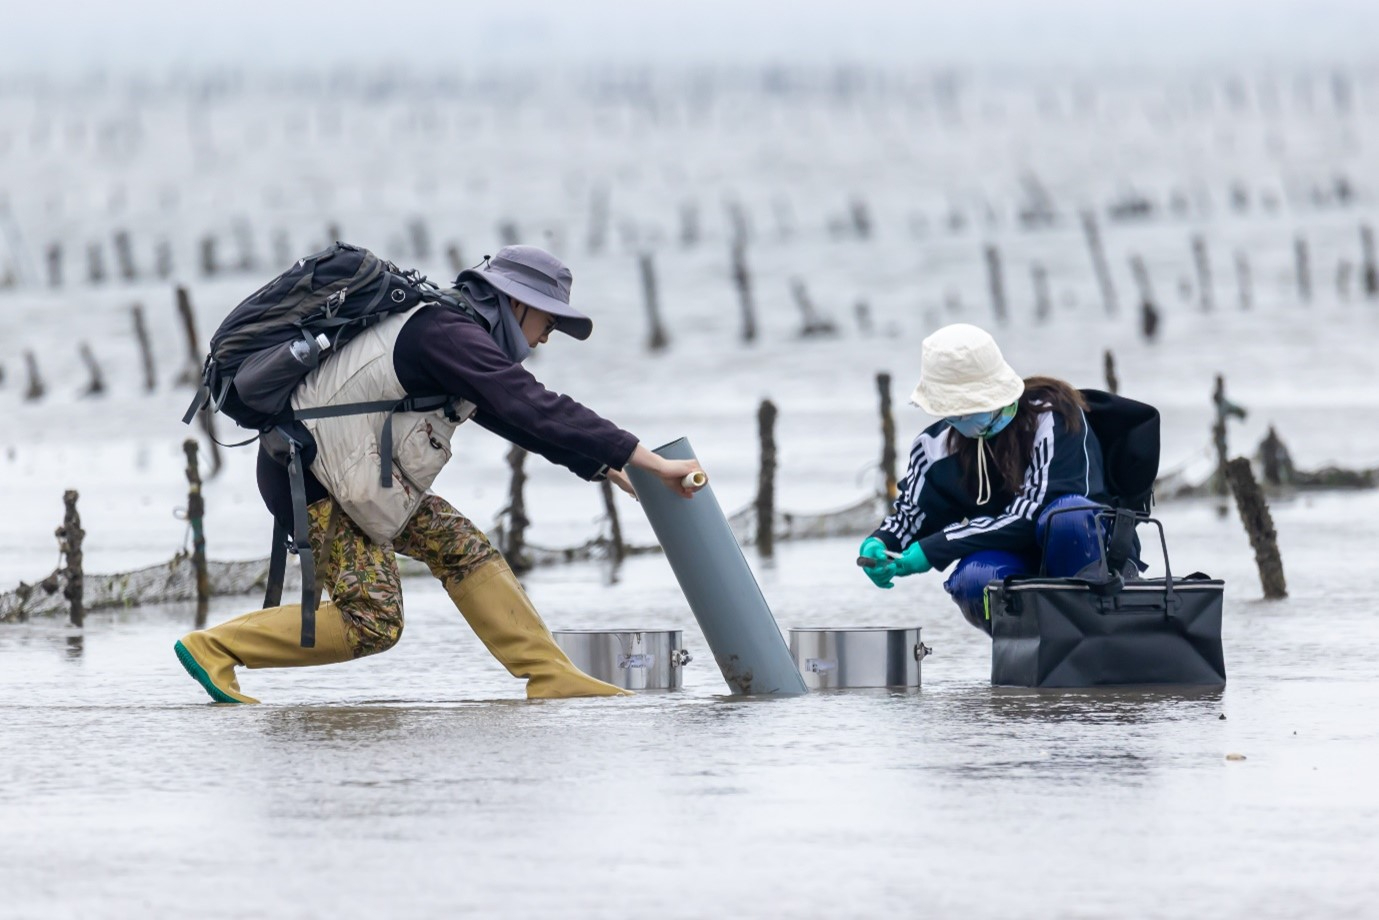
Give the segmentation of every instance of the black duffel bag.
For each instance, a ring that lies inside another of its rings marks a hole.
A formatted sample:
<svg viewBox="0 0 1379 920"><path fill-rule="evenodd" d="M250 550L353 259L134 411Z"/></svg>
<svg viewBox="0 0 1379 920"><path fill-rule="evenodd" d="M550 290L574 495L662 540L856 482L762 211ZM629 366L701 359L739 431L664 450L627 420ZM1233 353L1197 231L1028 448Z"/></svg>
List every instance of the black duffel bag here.
<svg viewBox="0 0 1379 920"><path fill-rule="evenodd" d="M1222 686L1226 681L1221 634L1224 582L1199 573L1176 579L1172 578L1163 528L1159 520L1123 509L1115 511L1098 512L1098 519L1112 525L1110 561L1104 550L1101 571L1081 573L1093 577L1055 578L1019 575L989 584L987 600L992 629L992 685L1025 687L1085 687L1115 685L1173 685ZM1165 578L1125 580L1123 554L1140 522L1157 526L1164 554Z"/></svg>

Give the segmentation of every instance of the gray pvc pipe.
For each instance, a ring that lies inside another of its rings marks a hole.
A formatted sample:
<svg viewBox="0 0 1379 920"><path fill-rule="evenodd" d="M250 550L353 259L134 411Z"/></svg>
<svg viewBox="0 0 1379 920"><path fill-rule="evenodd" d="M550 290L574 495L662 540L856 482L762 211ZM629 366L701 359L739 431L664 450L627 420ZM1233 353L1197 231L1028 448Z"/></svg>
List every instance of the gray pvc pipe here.
<svg viewBox="0 0 1379 920"><path fill-rule="evenodd" d="M626 469L648 518L731 692L736 695L757 694L796 695L808 692L794 660L710 486L704 486L689 500L665 488L654 474L630 467ZM687 439L681 438L654 451L669 460L697 459Z"/></svg>

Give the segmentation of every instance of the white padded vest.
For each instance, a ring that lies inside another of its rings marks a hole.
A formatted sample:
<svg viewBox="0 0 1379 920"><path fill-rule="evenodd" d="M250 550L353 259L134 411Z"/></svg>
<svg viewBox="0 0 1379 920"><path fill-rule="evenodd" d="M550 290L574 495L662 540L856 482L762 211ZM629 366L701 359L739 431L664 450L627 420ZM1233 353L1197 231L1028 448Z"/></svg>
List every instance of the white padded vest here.
<svg viewBox="0 0 1379 920"><path fill-rule="evenodd" d="M316 441L317 455L310 469L354 522L377 543L390 543L416 511L437 475L452 456L451 439L456 427L474 414L476 407L469 401L456 401L457 422L447 418L443 411L395 414L393 418L393 486L381 486L381 433L387 414L382 412L303 421ZM421 306L388 318L358 335L304 378L292 397L292 407L299 410L351 403L404 398L406 394L394 370L393 351L403 325Z"/></svg>

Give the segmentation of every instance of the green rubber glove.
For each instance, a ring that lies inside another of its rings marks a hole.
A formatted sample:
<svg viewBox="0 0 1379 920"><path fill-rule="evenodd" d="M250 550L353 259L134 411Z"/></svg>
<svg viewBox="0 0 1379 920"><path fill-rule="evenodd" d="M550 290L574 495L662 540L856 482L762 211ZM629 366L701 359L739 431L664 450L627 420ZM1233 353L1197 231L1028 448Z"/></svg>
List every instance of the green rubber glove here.
<svg viewBox="0 0 1379 920"><path fill-rule="evenodd" d="M892 580L896 573L895 562L889 555L887 548L882 541L874 537L868 537L861 545L858 552L859 562L863 559L876 560L872 565L863 567L863 571L878 588L889 589L893 587Z"/></svg>
<svg viewBox="0 0 1379 920"><path fill-rule="evenodd" d="M906 576L928 572L932 567L924 553L920 544L917 540L909 546L893 563L894 573L898 576Z"/></svg>

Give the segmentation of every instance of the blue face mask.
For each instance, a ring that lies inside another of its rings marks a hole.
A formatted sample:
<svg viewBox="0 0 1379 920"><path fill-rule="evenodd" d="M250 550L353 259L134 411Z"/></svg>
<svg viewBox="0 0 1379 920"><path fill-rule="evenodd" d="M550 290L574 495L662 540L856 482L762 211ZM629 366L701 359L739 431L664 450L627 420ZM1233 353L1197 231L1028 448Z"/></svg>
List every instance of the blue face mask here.
<svg viewBox="0 0 1379 920"><path fill-rule="evenodd" d="M1014 403L1001 409L945 418L951 427L965 437L974 439L979 438L989 438L997 434L1005 428L1015 416L1018 403Z"/></svg>

